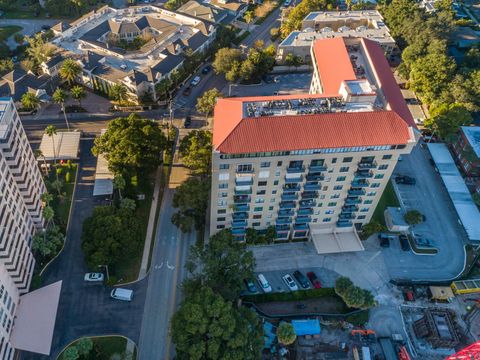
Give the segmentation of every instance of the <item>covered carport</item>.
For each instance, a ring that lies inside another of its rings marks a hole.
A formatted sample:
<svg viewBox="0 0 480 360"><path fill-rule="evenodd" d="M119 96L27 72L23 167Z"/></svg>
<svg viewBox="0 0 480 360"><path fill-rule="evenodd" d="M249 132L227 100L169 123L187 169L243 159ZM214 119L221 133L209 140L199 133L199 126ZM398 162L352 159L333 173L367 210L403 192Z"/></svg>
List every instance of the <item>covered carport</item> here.
<svg viewBox="0 0 480 360"><path fill-rule="evenodd" d="M42 154L42 160L48 161L61 160L78 160L79 148L81 132L75 131L69 132L58 132L50 136L44 132L41 143L39 148Z"/></svg>
<svg viewBox="0 0 480 360"><path fill-rule="evenodd" d="M318 254L326 254L346 252L364 251L364 247L356 232L355 227L338 228L334 228L330 225L316 224L310 224L310 237L315 247Z"/></svg>

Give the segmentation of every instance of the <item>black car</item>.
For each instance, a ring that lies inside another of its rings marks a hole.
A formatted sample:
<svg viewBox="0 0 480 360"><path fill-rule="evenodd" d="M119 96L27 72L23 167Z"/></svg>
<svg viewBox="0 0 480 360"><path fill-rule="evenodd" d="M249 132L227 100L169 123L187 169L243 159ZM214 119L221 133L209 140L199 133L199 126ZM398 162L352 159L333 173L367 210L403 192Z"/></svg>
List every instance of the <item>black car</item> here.
<svg viewBox="0 0 480 360"><path fill-rule="evenodd" d="M192 90L190 86L188 86L183 90L182 94L185 96L186 96L190 95L191 91Z"/></svg>
<svg viewBox="0 0 480 360"><path fill-rule="evenodd" d="M256 286L253 280L247 279L246 280L245 278L244 283L247 289L250 293L257 293L258 291Z"/></svg>
<svg viewBox="0 0 480 360"><path fill-rule="evenodd" d="M43 25L42 24L41 29L47 31L51 29L51 26L47 25Z"/></svg>
<svg viewBox="0 0 480 360"><path fill-rule="evenodd" d="M191 125L191 118L190 116L186 116L184 122L184 127L187 128Z"/></svg>
<svg viewBox="0 0 480 360"><path fill-rule="evenodd" d="M383 247L389 247L390 245L390 239L388 235L380 233L379 235L378 233L378 238L380 242L380 246Z"/></svg>
<svg viewBox="0 0 480 360"><path fill-rule="evenodd" d="M400 176L400 175L395 177L395 181L397 184L414 185L416 184L416 182L415 178L408 176Z"/></svg>
<svg viewBox="0 0 480 360"><path fill-rule="evenodd" d="M213 68L209 65L205 66L202 70L202 74L208 74L212 69Z"/></svg>
<svg viewBox="0 0 480 360"><path fill-rule="evenodd" d="M309 282L306 276L298 270L294 272L293 275L297 281L298 281L301 286L302 287L306 289L310 287Z"/></svg>
<svg viewBox="0 0 480 360"><path fill-rule="evenodd" d="M401 248L404 251L409 251L411 249L410 246L408 239L406 235L400 235L399 237Z"/></svg>

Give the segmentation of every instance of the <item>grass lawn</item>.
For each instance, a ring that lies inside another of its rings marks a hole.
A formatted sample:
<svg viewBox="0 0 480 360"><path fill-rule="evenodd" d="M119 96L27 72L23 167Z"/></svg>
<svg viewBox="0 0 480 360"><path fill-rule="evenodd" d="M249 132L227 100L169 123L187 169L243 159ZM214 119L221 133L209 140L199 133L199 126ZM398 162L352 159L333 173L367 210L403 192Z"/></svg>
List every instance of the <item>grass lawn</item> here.
<svg viewBox="0 0 480 360"><path fill-rule="evenodd" d="M400 204L394 191L393 186L390 179L381 197L373 214L371 221L376 221L384 225L385 225L384 214L384 210L388 207L398 207Z"/></svg>
<svg viewBox="0 0 480 360"><path fill-rule="evenodd" d="M65 196L63 197L59 197L56 190L51 188L51 186L48 186L48 190L54 197L52 202L52 206L55 212L55 223L61 227L62 231L66 231L70 209L72 201L74 187L75 183L77 168L77 164L71 164L71 168L69 169L67 164L59 166L62 170L62 174L59 174L59 179L65 183L61 191ZM55 172L52 171L49 176L48 181L50 183L56 180ZM67 173L70 173L69 178L69 182L67 182Z"/></svg>
<svg viewBox="0 0 480 360"><path fill-rule="evenodd" d="M118 358L121 358L119 354L121 354L126 350L127 339L123 337L117 336L109 336L105 337L98 337L92 338L94 346L93 350L88 355L79 357L79 360L93 360L98 359L107 360L111 359L113 355L117 354ZM65 360L63 353L57 358L60 360ZM132 360L136 359L136 349L133 355ZM75 346L76 342L70 345L71 346Z"/></svg>
<svg viewBox="0 0 480 360"><path fill-rule="evenodd" d="M5 41L12 35L22 30L23 29L21 26L17 26L13 25L12 26L8 26L0 27L0 42L4 42Z"/></svg>

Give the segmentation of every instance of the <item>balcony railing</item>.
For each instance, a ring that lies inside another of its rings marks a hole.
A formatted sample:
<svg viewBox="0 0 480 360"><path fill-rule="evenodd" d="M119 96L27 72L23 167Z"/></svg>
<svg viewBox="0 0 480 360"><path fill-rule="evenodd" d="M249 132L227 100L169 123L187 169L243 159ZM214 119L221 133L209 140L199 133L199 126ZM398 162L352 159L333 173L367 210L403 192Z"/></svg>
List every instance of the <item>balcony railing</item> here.
<svg viewBox="0 0 480 360"><path fill-rule="evenodd" d="M373 176L373 172L368 170L359 170L359 171L354 172L355 178L362 179L372 178Z"/></svg>
<svg viewBox="0 0 480 360"><path fill-rule="evenodd" d="M343 206L342 209L342 213L346 213L349 212L349 213L358 211L358 206L350 205L346 206Z"/></svg>
<svg viewBox="0 0 480 360"><path fill-rule="evenodd" d="M292 222L292 218L288 217L284 218L279 218L276 220L276 224L291 224Z"/></svg>
<svg viewBox="0 0 480 360"><path fill-rule="evenodd" d="M310 165L309 168L310 171L319 171L317 172L327 171L328 167L323 165Z"/></svg>
<svg viewBox="0 0 480 360"><path fill-rule="evenodd" d="M351 184L352 187L360 188L364 187L368 187L369 186L369 182L366 180L361 180L357 181L353 181Z"/></svg>
<svg viewBox="0 0 480 360"><path fill-rule="evenodd" d="M366 194L365 190L361 189L355 190L357 189L352 189L348 190L348 192L349 195L358 196L362 196Z"/></svg>
<svg viewBox="0 0 480 360"><path fill-rule="evenodd" d="M377 167L377 163L374 161L370 162L359 162L358 165L358 169L373 169Z"/></svg>
<svg viewBox="0 0 480 360"><path fill-rule="evenodd" d="M303 176L301 175L294 177L285 177L285 183L287 184L291 184L301 182L303 181Z"/></svg>
<svg viewBox="0 0 480 360"><path fill-rule="evenodd" d="M296 219L296 223L299 224L303 223L307 223L311 222L312 218L309 216L298 216Z"/></svg>
<svg viewBox="0 0 480 360"><path fill-rule="evenodd" d="M316 202L313 200L303 200L299 202L300 208L311 208L315 206L316 206Z"/></svg>
<svg viewBox="0 0 480 360"><path fill-rule="evenodd" d="M313 214L313 209L310 209L306 208L304 209L299 209L297 213L299 214L297 215L309 215Z"/></svg>
<svg viewBox="0 0 480 360"><path fill-rule="evenodd" d="M253 167L251 168L237 169L236 173L239 174L247 174L254 173L254 169Z"/></svg>
<svg viewBox="0 0 480 360"><path fill-rule="evenodd" d="M297 200L298 198L297 194L293 193L295 194L283 194L281 195L281 199L282 201Z"/></svg>
<svg viewBox="0 0 480 360"><path fill-rule="evenodd" d="M231 231L233 235L242 236L240 235L245 235L246 231L245 229L237 228L239 229L232 228Z"/></svg>
<svg viewBox="0 0 480 360"><path fill-rule="evenodd" d="M352 222L347 220L341 221L343 220L340 220L336 222L338 228L339 227L350 227L352 226Z"/></svg>
<svg viewBox="0 0 480 360"><path fill-rule="evenodd" d="M235 188L234 193L236 195L250 195L252 194L252 190L251 189L247 190L236 190Z"/></svg>
<svg viewBox="0 0 480 360"><path fill-rule="evenodd" d="M245 227L247 226L247 221L245 220L236 220L232 222L232 228Z"/></svg>
<svg viewBox="0 0 480 360"><path fill-rule="evenodd" d="M309 181L323 181L325 178L326 177L320 174L314 174L310 173L306 176L306 180Z"/></svg>
<svg viewBox="0 0 480 360"><path fill-rule="evenodd" d="M289 235L289 230L285 231L277 231L276 235L276 239L278 240L283 239L288 239Z"/></svg>
<svg viewBox="0 0 480 360"><path fill-rule="evenodd" d="M351 213L340 213L339 215L339 219L346 220L354 219L355 216Z"/></svg>
<svg viewBox="0 0 480 360"><path fill-rule="evenodd" d="M279 210L278 212L278 216L281 217L288 216L292 216L294 215L294 211L292 210Z"/></svg>
<svg viewBox="0 0 480 360"><path fill-rule="evenodd" d="M321 189L321 185L317 182L308 183L308 181L304 186L304 190L319 190Z"/></svg>
<svg viewBox="0 0 480 360"><path fill-rule="evenodd" d="M235 184L240 186L245 185L253 185L253 178L249 177L237 177L235 180Z"/></svg>
<svg viewBox="0 0 480 360"><path fill-rule="evenodd" d="M297 185L287 184L283 186L283 190L286 191L294 192L295 191L300 191L300 185Z"/></svg>
<svg viewBox="0 0 480 360"><path fill-rule="evenodd" d="M318 192L314 191L304 191L302 194L302 198L303 200L314 199L318 196Z"/></svg>
<svg viewBox="0 0 480 360"><path fill-rule="evenodd" d="M294 224L293 229L296 230L308 230L309 228L308 224L296 224L298 223Z"/></svg>
<svg viewBox="0 0 480 360"><path fill-rule="evenodd" d="M292 209L296 207L296 206L295 202L280 202L279 207L282 209Z"/></svg>
<svg viewBox="0 0 480 360"><path fill-rule="evenodd" d="M287 231L287 233L290 229L290 226L288 225L276 225L275 228L276 231L279 232L283 232Z"/></svg>
<svg viewBox="0 0 480 360"><path fill-rule="evenodd" d="M237 213L233 213L232 215L232 219L235 221L239 220L243 220L248 219L248 213L246 212L241 212Z"/></svg>
<svg viewBox="0 0 480 360"><path fill-rule="evenodd" d="M239 205L235 205L233 209L234 212L246 212L250 211L250 206L246 204L237 204Z"/></svg>
<svg viewBox="0 0 480 360"><path fill-rule="evenodd" d="M361 199L355 198L347 198L345 202L346 205L352 205L359 204L363 201Z"/></svg>
<svg viewBox="0 0 480 360"><path fill-rule="evenodd" d="M251 197L246 195L235 195L234 198L234 202L235 204L248 203L251 201Z"/></svg>
<svg viewBox="0 0 480 360"><path fill-rule="evenodd" d="M305 167L303 166L298 166L294 167L288 167L287 169L287 173L303 173L305 169Z"/></svg>

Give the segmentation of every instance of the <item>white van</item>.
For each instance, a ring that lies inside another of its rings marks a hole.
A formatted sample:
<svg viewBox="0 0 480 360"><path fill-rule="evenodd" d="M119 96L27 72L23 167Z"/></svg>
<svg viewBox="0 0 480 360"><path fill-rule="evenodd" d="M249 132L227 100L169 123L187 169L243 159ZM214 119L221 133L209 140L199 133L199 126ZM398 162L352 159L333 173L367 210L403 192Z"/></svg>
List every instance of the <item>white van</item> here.
<svg viewBox="0 0 480 360"><path fill-rule="evenodd" d="M263 291L266 293L272 292L272 288L263 274L258 274L257 279Z"/></svg>
<svg viewBox="0 0 480 360"><path fill-rule="evenodd" d="M125 301L131 301L133 297L133 290L121 288L116 288L111 291L110 297L114 299Z"/></svg>

